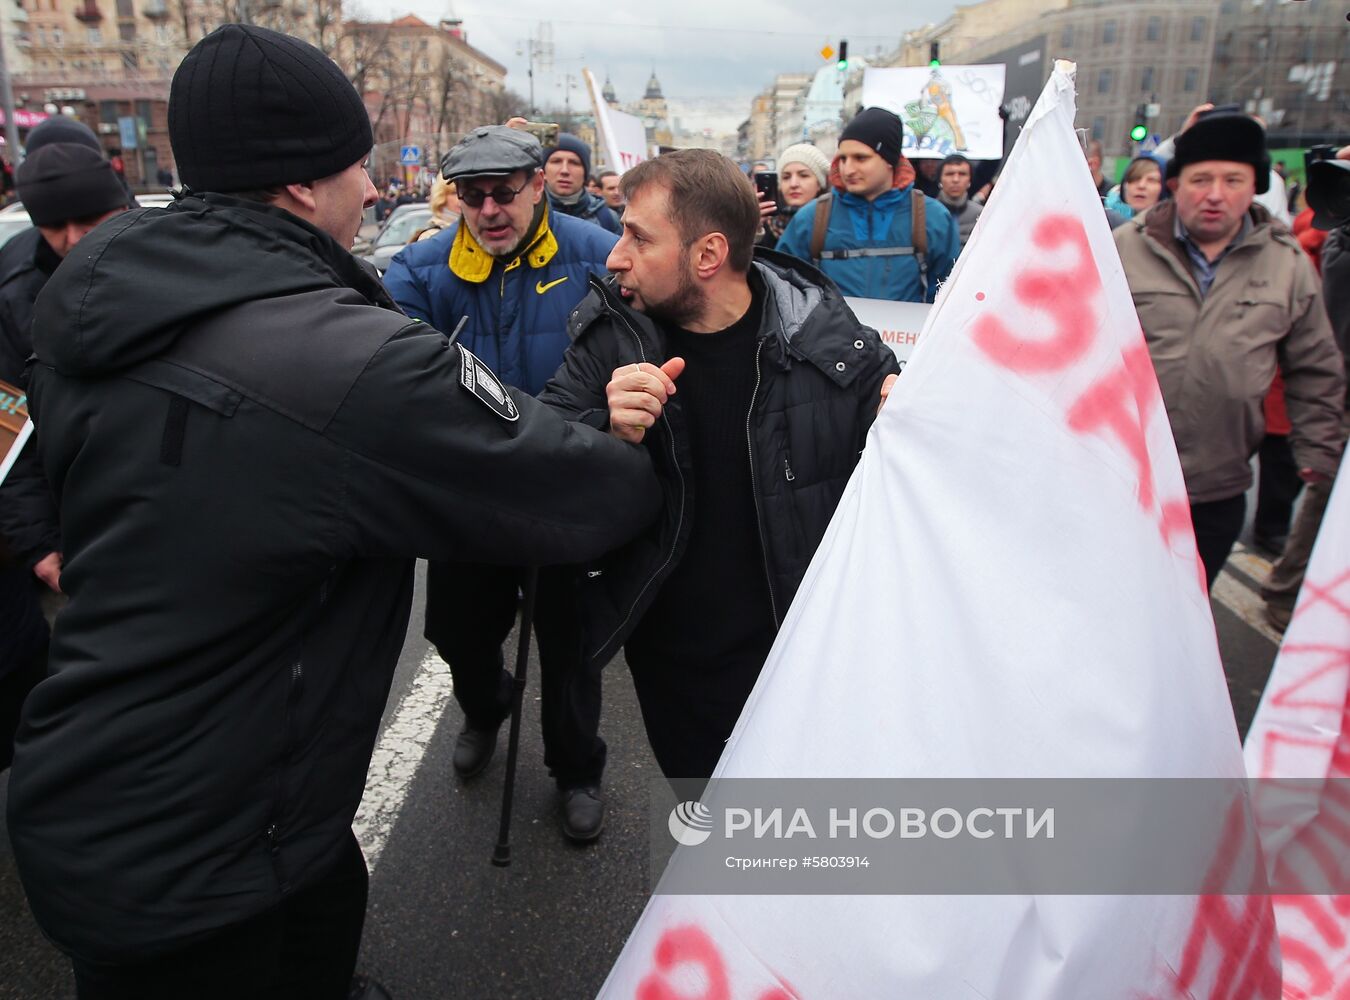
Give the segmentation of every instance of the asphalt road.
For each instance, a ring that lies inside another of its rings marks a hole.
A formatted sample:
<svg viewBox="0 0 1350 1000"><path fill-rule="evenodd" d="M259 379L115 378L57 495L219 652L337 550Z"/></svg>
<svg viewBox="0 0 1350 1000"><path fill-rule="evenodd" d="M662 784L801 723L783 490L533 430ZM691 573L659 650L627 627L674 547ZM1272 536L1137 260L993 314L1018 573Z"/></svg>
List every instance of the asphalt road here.
<svg viewBox="0 0 1350 1000"><path fill-rule="evenodd" d="M555 795L542 763L536 683L528 694L515 812L512 865L505 869L492 866L505 757L505 730L498 755L484 776L464 786L451 775L450 758L461 720L444 682L444 668L430 663L421 633L420 594L386 711L383 732L357 827L373 868L361 968L384 983L397 1000L589 998L595 995L643 906L650 887L647 854L647 791L660 774L648 749L626 667L618 660L606 671L603 733L611 749L605 783L610 815L604 836L591 847L566 844L558 828ZM1218 590L1226 599L1214 601L1215 621L1237 721L1245 734L1277 648L1259 626L1259 602L1250 588L1261 567L1255 555L1238 551ZM0 1000L64 1000L74 995L68 965L40 934L27 911L5 836L0 830ZM4 776L0 776L0 807L5 799ZM537 680L538 662L532 656L530 669Z"/></svg>

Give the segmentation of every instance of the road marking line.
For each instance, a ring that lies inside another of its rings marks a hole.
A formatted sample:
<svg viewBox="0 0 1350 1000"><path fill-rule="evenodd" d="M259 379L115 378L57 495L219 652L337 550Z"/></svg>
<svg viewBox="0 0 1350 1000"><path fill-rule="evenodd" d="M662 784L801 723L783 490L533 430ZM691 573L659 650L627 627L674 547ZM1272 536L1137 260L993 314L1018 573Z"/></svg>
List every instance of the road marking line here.
<svg viewBox="0 0 1350 1000"><path fill-rule="evenodd" d="M351 825L365 855L369 871L373 874L388 837L397 819L409 789L452 694L451 673L432 647L422 660L412 684L405 694L374 750L361 804Z"/></svg>
<svg viewBox="0 0 1350 1000"><path fill-rule="evenodd" d="M1230 556L1229 562L1244 572L1259 584L1265 580L1271 570L1272 564L1269 560L1238 544Z"/></svg>
<svg viewBox="0 0 1350 1000"><path fill-rule="evenodd" d="M1283 637L1269 625L1264 614L1265 601L1255 591L1226 571L1223 571L1216 580L1211 596L1230 610L1251 628L1278 646Z"/></svg>

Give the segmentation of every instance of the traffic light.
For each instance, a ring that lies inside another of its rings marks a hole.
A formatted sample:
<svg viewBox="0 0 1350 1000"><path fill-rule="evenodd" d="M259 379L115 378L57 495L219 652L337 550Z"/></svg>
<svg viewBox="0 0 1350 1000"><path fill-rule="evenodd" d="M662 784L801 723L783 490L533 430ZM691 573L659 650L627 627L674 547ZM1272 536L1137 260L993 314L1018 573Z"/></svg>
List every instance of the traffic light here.
<svg viewBox="0 0 1350 1000"><path fill-rule="evenodd" d="M837 68L842 71L847 69L848 57L848 44L847 40L841 40L839 44L839 50L837 64Z"/></svg>
<svg viewBox="0 0 1350 1000"><path fill-rule="evenodd" d="M1142 104L1137 106L1135 119L1135 123L1131 129L1129 134L1132 141L1137 142L1141 142L1145 140L1148 134L1148 128L1146 118L1146 106Z"/></svg>
<svg viewBox="0 0 1350 1000"><path fill-rule="evenodd" d="M939 51L941 46L935 41L930 43L930 67L935 68L940 67Z"/></svg>

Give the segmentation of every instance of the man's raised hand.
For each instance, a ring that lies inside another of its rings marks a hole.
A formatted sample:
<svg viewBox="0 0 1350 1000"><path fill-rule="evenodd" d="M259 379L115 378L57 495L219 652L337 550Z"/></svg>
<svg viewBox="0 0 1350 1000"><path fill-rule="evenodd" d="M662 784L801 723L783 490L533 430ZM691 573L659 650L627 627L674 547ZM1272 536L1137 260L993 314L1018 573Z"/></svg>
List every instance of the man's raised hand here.
<svg viewBox="0 0 1350 1000"><path fill-rule="evenodd" d="M647 362L626 365L616 369L606 388L610 417L610 432L619 439L632 443L641 443L647 428L653 426L659 417L668 398L676 392L675 380L685 368L685 360L676 356L659 367Z"/></svg>

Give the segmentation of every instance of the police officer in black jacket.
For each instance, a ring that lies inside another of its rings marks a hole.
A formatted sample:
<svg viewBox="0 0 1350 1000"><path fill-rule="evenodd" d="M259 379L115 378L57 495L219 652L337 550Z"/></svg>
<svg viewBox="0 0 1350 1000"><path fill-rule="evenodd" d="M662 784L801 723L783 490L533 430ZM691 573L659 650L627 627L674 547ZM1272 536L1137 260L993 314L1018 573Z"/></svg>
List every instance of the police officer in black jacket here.
<svg viewBox="0 0 1350 1000"><path fill-rule="evenodd" d="M27 158L16 172L19 195L34 227L15 236L0 251L0 379L20 390L26 386L25 366L33 350L31 326L35 300L55 269L74 246L98 224L135 204L105 157L96 136L82 123L59 117L41 123L28 135ZM55 505L32 444L21 452L0 489L0 769L8 766L19 709L29 691L45 671L48 630L38 598L41 588L60 591L61 543Z"/></svg>
<svg viewBox="0 0 1350 1000"><path fill-rule="evenodd" d="M178 171L192 193L168 208L135 210L99 226L58 268L37 303L32 399L42 460L61 512L68 603L53 631L49 675L25 704L9 788L9 831L32 911L49 937L72 957L81 998L345 997L361 937L366 867L350 830L410 612L415 556L522 564L587 560L622 542L655 517L660 495L644 450L570 422L502 383L473 356L427 325L409 320L347 249L375 192L362 166L373 138L362 100L335 64L305 42L249 25L226 25L199 42L174 74L168 120Z"/></svg>
<svg viewBox="0 0 1350 1000"><path fill-rule="evenodd" d="M578 582L588 660L604 663L623 645L656 759L668 778L706 778L711 774L849 478L879 405L900 368L875 331L860 325L833 283L804 261L753 247L760 225L758 200L747 178L726 158L710 150L682 150L646 162L624 174L625 234L608 259L612 280L592 279L592 291L572 315L573 346L539 398L576 419L648 446L666 492L662 518L649 532L585 572Z"/></svg>

